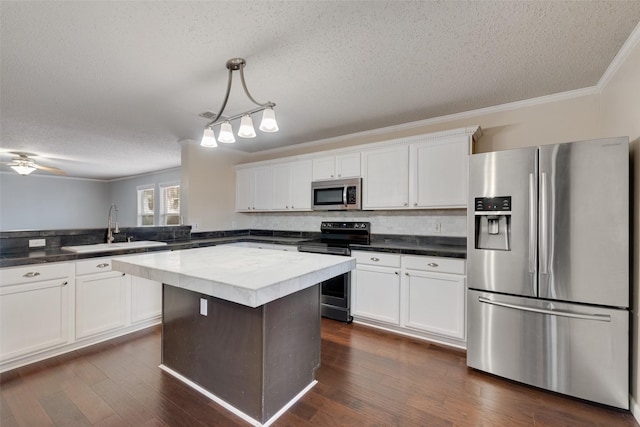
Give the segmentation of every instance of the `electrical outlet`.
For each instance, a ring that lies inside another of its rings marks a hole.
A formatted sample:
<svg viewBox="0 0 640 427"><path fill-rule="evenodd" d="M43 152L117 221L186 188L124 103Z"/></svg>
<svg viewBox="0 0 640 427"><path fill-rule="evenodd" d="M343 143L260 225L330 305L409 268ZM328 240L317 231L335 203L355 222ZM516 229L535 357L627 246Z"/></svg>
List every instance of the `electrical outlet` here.
<svg viewBox="0 0 640 427"><path fill-rule="evenodd" d="M237 227L237 221L232 221L231 224L232 229L238 228Z"/></svg>
<svg viewBox="0 0 640 427"><path fill-rule="evenodd" d="M193 223L192 228L195 230L197 230L199 227L198 223Z"/></svg>
<svg viewBox="0 0 640 427"><path fill-rule="evenodd" d="M441 233L441 223L435 223L434 226L434 232L439 233Z"/></svg>
<svg viewBox="0 0 640 427"><path fill-rule="evenodd" d="M204 298L201 298L200 301L200 314L204 316L208 316L208 300Z"/></svg>
<svg viewBox="0 0 640 427"><path fill-rule="evenodd" d="M30 239L29 242L29 248L36 248L45 247L46 245L46 239Z"/></svg>

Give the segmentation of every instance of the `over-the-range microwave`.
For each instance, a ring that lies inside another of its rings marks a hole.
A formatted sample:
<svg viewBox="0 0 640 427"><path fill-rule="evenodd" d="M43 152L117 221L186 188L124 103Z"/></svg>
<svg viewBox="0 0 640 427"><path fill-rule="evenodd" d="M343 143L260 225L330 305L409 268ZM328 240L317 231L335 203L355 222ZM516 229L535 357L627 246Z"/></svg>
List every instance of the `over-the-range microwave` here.
<svg viewBox="0 0 640 427"><path fill-rule="evenodd" d="M362 178L344 179L320 181L312 181L312 210L361 210Z"/></svg>

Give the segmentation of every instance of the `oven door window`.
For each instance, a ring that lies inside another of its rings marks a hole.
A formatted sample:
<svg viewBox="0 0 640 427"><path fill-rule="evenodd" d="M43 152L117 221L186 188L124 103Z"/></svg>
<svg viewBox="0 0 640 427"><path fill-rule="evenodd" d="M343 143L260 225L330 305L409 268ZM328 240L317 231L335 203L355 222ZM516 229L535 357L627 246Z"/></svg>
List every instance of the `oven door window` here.
<svg viewBox="0 0 640 427"><path fill-rule="evenodd" d="M324 304L347 308L349 304L348 294L349 290L350 275L347 273L327 280L321 283L322 290L321 301Z"/></svg>

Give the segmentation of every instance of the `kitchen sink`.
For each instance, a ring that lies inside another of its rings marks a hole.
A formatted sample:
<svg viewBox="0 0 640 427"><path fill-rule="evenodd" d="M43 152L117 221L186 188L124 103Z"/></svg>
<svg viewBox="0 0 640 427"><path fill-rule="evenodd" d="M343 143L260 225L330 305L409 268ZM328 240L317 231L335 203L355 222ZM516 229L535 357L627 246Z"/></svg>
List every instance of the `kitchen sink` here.
<svg viewBox="0 0 640 427"><path fill-rule="evenodd" d="M166 246L167 242L153 241L133 241L131 242L121 242L108 244L104 243L72 246L67 246L60 248L63 250L78 253L107 252L106 251L131 249L151 247Z"/></svg>

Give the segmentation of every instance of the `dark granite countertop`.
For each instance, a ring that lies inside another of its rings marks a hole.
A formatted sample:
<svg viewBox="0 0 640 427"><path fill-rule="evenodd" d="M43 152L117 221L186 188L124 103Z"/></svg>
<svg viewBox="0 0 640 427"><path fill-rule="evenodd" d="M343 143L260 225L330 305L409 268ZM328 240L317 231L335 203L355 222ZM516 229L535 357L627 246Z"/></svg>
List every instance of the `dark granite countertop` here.
<svg viewBox="0 0 640 427"><path fill-rule="evenodd" d="M191 240L170 242L165 246L129 249L120 249L109 251L79 254L55 248L48 250L32 250L25 254L9 254L0 256L0 268L34 264L70 261L92 258L146 253L158 251L170 251L204 247L237 242L250 242L287 245L295 246L301 241L309 239L308 235L291 236L265 235L264 231L260 231L256 234L232 235L218 237L200 236L192 236ZM378 235L372 237L371 245L352 245L352 250L360 250L417 255L459 258L466 259L466 238L461 237L406 236L396 235Z"/></svg>

